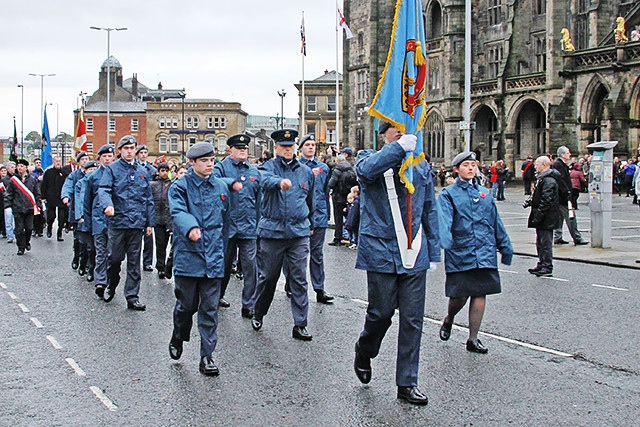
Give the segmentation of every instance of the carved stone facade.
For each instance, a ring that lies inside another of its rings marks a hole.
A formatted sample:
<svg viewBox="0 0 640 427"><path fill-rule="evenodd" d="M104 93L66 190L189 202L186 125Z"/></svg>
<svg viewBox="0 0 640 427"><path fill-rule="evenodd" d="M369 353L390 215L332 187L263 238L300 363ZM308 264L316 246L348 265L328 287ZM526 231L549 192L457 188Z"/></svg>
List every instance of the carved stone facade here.
<svg viewBox="0 0 640 427"><path fill-rule="evenodd" d="M485 161L505 159L511 170L519 170L520 163L528 154L537 155L555 152L558 146L566 145L576 154L585 154L589 143L599 140L619 140L615 153L624 158L635 153L640 139L640 42L615 43L613 33L618 15L626 18L627 35L640 23L640 0L578 0L569 2L556 0L472 0L472 63L471 120L477 124L472 134L471 147ZM464 84L464 0L423 0L423 14L425 21L428 61L427 101L429 110L424 130L425 151L435 163L449 163L463 147L459 122L463 120ZM375 139L376 125L365 109L370 104L386 60L395 5L395 0L345 0L345 16L356 37L344 42L345 87L344 132L348 143L359 148L371 147L381 142ZM568 27L576 48L576 52L563 52L561 46L561 30Z"/></svg>

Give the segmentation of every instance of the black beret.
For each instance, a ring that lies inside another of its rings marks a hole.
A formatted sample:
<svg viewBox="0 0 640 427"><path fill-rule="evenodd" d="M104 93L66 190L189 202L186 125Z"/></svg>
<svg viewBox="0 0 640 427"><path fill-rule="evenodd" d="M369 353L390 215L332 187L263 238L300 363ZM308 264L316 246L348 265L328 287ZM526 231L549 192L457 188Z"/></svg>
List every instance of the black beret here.
<svg viewBox="0 0 640 427"><path fill-rule="evenodd" d="M207 142L199 142L190 147L185 155L189 159L196 159L204 157L211 157L215 155L214 148L212 144Z"/></svg>
<svg viewBox="0 0 640 427"><path fill-rule="evenodd" d="M136 150L136 154L137 154L142 150L147 150L148 152L148 149L146 145L142 144L141 146L140 144Z"/></svg>
<svg viewBox="0 0 640 427"><path fill-rule="evenodd" d="M313 134L309 134L304 136L300 139L299 144L300 146L304 145L305 142L311 140L311 141L315 141L315 137Z"/></svg>
<svg viewBox="0 0 640 427"><path fill-rule="evenodd" d="M81 152L79 152L76 156L76 162L79 162L82 157L88 156L88 153L83 151Z"/></svg>
<svg viewBox="0 0 640 427"><path fill-rule="evenodd" d="M134 137L130 135L126 135L119 140L117 147L119 149L126 145L132 144L137 145L137 141Z"/></svg>
<svg viewBox="0 0 640 427"><path fill-rule="evenodd" d="M19 159L17 162L17 164L20 164L25 166L29 166L29 162L25 159Z"/></svg>
<svg viewBox="0 0 640 427"><path fill-rule="evenodd" d="M238 134L231 137L227 140L227 145L230 147L234 147L240 149L248 148L248 145L251 139L250 135L244 134Z"/></svg>
<svg viewBox="0 0 640 427"><path fill-rule="evenodd" d="M384 134L389 128L393 126L391 123L384 121L380 121L379 125L378 126L378 133L380 134Z"/></svg>
<svg viewBox="0 0 640 427"><path fill-rule="evenodd" d="M91 160L87 162L84 167L85 170L93 167L97 167L99 166L98 162Z"/></svg>
<svg viewBox="0 0 640 427"><path fill-rule="evenodd" d="M469 160L476 160L476 156L475 152L467 151L466 151L459 154L454 158L451 165L456 167L458 166L463 162Z"/></svg>
<svg viewBox="0 0 640 427"><path fill-rule="evenodd" d="M110 153L114 153L114 151L115 151L113 146L109 144L104 144L106 145L101 146L98 151L97 154L98 157L104 154Z"/></svg>
<svg viewBox="0 0 640 427"><path fill-rule="evenodd" d="M166 162L160 162L156 167L158 171L161 169L165 169L169 170L170 169L168 163Z"/></svg>
<svg viewBox="0 0 640 427"><path fill-rule="evenodd" d="M271 137L274 141L280 145L286 146L290 146L295 144L295 139L298 135L298 131L291 129L280 129L271 133Z"/></svg>

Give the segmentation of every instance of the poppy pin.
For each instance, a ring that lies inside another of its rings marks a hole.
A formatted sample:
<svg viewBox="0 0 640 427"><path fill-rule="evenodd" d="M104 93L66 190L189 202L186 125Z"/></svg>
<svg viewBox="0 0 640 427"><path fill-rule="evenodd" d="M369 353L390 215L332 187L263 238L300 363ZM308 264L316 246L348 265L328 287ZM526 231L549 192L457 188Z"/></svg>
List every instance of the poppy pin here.
<svg viewBox="0 0 640 427"><path fill-rule="evenodd" d="M143 175L142 173L141 178L144 179L145 177L144 173Z"/></svg>
<svg viewBox="0 0 640 427"><path fill-rule="evenodd" d="M224 201L225 199L225 194L221 194L221 200Z"/></svg>
<svg viewBox="0 0 640 427"><path fill-rule="evenodd" d="M480 192L480 197L482 198L486 198L486 194L484 192Z"/></svg>
<svg viewBox="0 0 640 427"><path fill-rule="evenodd" d="M302 189L306 189L306 184L302 183L304 184L301 184Z"/></svg>
<svg viewBox="0 0 640 427"><path fill-rule="evenodd" d="M254 176L250 176L250 180L253 182L257 181L256 180L256 178Z"/></svg>

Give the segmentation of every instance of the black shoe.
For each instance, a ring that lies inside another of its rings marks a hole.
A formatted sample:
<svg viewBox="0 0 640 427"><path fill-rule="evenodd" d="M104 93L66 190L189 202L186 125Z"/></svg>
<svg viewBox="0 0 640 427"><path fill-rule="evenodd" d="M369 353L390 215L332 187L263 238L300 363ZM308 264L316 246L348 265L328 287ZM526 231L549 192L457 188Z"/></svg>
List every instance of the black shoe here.
<svg viewBox="0 0 640 427"><path fill-rule="evenodd" d="M226 308L230 307L230 303L226 300L224 298L220 298L219 302L219 306L225 308Z"/></svg>
<svg viewBox="0 0 640 427"><path fill-rule="evenodd" d="M161 271L159 272L158 273L158 278L161 279L165 279L165 273Z"/></svg>
<svg viewBox="0 0 640 427"><path fill-rule="evenodd" d="M447 316L444 320L442 325L440 329L439 335L441 340L446 341L450 338L452 327L452 322L448 323L447 321L448 317Z"/></svg>
<svg viewBox="0 0 640 427"><path fill-rule="evenodd" d="M146 309L146 305L143 304L137 300L133 301L127 302L127 308L132 310L139 311L145 311Z"/></svg>
<svg viewBox="0 0 640 427"><path fill-rule="evenodd" d="M285 288L284 286L285 293L288 298L290 298L292 294L291 292L290 285L289 283L285 283Z"/></svg>
<svg viewBox="0 0 640 427"><path fill-rule="evenodd" d="M235 274L235 277L240 280L243 280L244 276L242 272L239 272Z"/></svg>
<svg viewBox="0 0 640 427"><path fill-rule="evenodd" d="M172 272L170 268L169 270L165 271L165 278L167 279L171 279L172 277Z"/></svg>
<svg viewBox="0 0 640 427"><path fill-rule="evenodd" d="M96 285L95 289L95 293L100 299L104 299L105 290L106 286L104 285Z"/></svg>
<svg viewBox="0 0 640 427"><path fill-rule="evenodd" d="M256 314L254 314L251 320L251 324L253 329L256 331L260 330L263 324L262 318L259 318L254 315Z"/></svg>
<svg viewBox="0 0 640 427"><path fill-rule="evenodd" d="M359 342L355 344L355 349L354 370L357 377L363 384L369 383L371 379L371 369L370 358L363 356L360 352Z"/></svg>
<svg viewBox="0 0 640 427"><path fill-rule="evenodd" d="M52 236L52 230L50 230L48 229L46 233L47 234L47 238L51 238Z"/></svg>
<svg viewBox="0 0 640 427"><path fill-rule="evenodd" d="M215 364L210 358L205 357L201 359L199 367L199 371L204 375L209 376L218 376L219 374L219 370L217 366Z"/></svg>
<svg viewBox="0 0 640 427"><path fill-rule="evenodd" d="M241 314L243 318L247 318L251 319L253 316L253 310L249 308L243 307L241 310Z"/></svg>
<svg viewBox="0 0 640 427"><path fill-rule="evenodd" d="M26 251L30 251L31 250L31 246L30 243L27 243L25 247L25 248Z"/></svg>
<svg viewBox="0 0 640 427"><path fill-rule="evenodd" d="M57 239L58 242L61 242L65 240L60 236L58 236Z"/></svg>
<svg viewBox="0 0 640 427"><path fill-rule="evenodd" d="M332 304L334 299L333 295L328 294L323 290L319 290L321 291L316 291L316 296L317 302L327 304Z"/></svg>
<svg viewBox="0 0 640 427"><path fill-rule="evenodd" d="M86 269L81 267L79 267L77 271L80 276L84 276L86 273Z"/></svg>
<svg viewBox="0 0 640 427"><path fill-rule="evenodd" d="M93 282L94 278L93 272L89 271L88 270L86 278L87 282Z"/></svg>
<svg viewBox="0 0 640 427"><path fill-rule="evenodd" d="M104 301L108 303L109 302L114 299L115 293L115 288L110 287L112 286L107 286L103 293L103 297Z"/></svg>
<svg viewBox="0 0 640 427"><path fill-rule="evenodd" d="M412 404L419 405L428 405L428 400L427 396L422 393L417 387L413 386L411 387L397 387L397 398L402 399Z"/></svg>
<svg viewBox="0 0 640 427"><path fill-rule="evenodd" d="M488 350L482 343L478 338L475 342L467 339L466 346L467 351L483 354L489 353L488 352Z"/></svg>
<svg viewBox="0 0 640 427"><path fill-rule="evenodd" d="M300 340L307 341L311 341L312 339L312 335L307 331L306 327L297 326L293 326L292 334L293 338Z"/></svg>
<svg viewBox="0 0 640 427"><path fill-rule="evenodd" d="M533 274L539 277L550 277L554 274L552 274L552 270L540 270L538 271L531 274Z"/></svg>
<svg viewBox="0 0 640 427"><path fill-rule="evenodd" d="M73 270L77 270L79 266L79 262L78 259L73 258L75 259L72 260L71 267Z"/></svg>
<svg viewBox="0 0 640 427"><path fill-rule="evenodd" d="M17 254L18 255L24 255L25 252L24 249L18 249Z"/></svg>
<svg viewBox="0 0 640 427"><path fill-rule="evenodd" d="M557 239L559 240L554 240L554 244L557 245L569 244L569 242L562 239Z"/></svg>
<svg viewBox="0 0 640 427"><path fill-rule="evenodd" d="M175 360L177 360L181 357L183 349L183 341L178 339L172 338L169 344L169 353L171 358Z"/></svg>
<svg viewBox="0 0 640 427"><path fill-rule="evenodd" d="M145 265L143 268L144 271L153 271L153 267L150 265Z"/></svg>
<svg viewBox="0 0 640 427"><path fill-rule="evenodd" d="M334 239L332 242L328 243L328 245L333 246L341 246L341 241L338 239Z"/></svg>
<svg viewBox="0 0 640 427"><path fill-rule="evenodd" d="M576 246L581 245L585 245L589 244L589 241L583 240L578 240L580 241L575 241L574 244Z"/></svg>
<svg viewBox="0 0 640 427"><path fill-rule="evenodd" d="M540 271L541 269L540 267L536 267L534 268L528 269L528 271L530 274L534 274L534 275Z"/></svg>

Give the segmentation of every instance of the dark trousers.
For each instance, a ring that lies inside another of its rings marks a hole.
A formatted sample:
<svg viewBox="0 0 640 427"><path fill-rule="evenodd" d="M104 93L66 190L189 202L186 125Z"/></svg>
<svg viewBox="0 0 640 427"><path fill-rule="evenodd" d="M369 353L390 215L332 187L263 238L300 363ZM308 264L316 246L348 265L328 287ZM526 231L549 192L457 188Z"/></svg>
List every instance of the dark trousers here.
<svg viewBox="0 0 640 427"><path fill-rule="evenodd" d="M33 211L28 212L24 213L13 212L14 219L15 225L15 239L18 249L24 250L29 243L30 245L30 241L33 229L34 215Z"/></svg>
<svg viewBox="0 0 640 427"><path fill-rule="evenodd" d="M536 268L546 270L552 271L553 269L553 230L548 230L536 228L536 247L539 260Z"/></svg>
<svg viewBox="0 0 640 427"><path fill-rule="evenodd" d="M93 274L95 266L95 251L93 239L91 232L80 231L76 231L80 243L83 247L82 255L79 260L79 268L84 271Z"/></svg>
<svg viewBox="0 0 640 427"><path fill-rule="evenodd" d="M41 209L41 214L39 215L34 215L34 219L33 234L36 235L42 235L44 227L46 220L46 213L45 211Z"/></svg>
<svg viewBox="0 0 640 427"><path fill-rule="evenodd" d="M364 327L358 341L363 356L373 358L378 355L383 338L391 324L395 310L399 308L399 325L396 366L396 386L417 386L420 346L422 333L426 287L426 271L418 272L411 274L378 273L367 271L368 289L368 304Z"/></svg>
<svg viewBox="0 0 640 427"><path fill-rule="evenodd" d="M171 234L166 225L156 225L154 228L155 243L156 249L156 267L157 271L165 273L166 271L167 245L168 246ZM145 260L143 260L144 265L151 265L147 264Z"/></svg>
<svg viewBox="0 0 640 427"><path fill-rule="evenodd" d="M193 320L193 315L198 312L198 328L201 340L200 357L210 358L217 344L218 306L220 295L221 278L207 278L176 276L174 293L177 299L173 313L173 337L182 341L189 341Z"/></svg>
<svg viewBox="0 0 640 427"><path fill-rule="evenodd" d="M48 204L46 212L47 222L47 230L51 232L53 224L57 217L58 221L57 230L57 235L61 236L63 229L66 225L68 214L68 209L65 205L60 206L56 206L52 204ZM57 209L57 215L55 214Z"/></svg>
<svg viewBox="0 0 640 427"><path fill-rule="evenodd" d="M308 301L308 287L306 279L306 269L309 250L309 236L289 239L275 239L261 238L259 242L260 246L259 271L256 302L254 307L255 317L260 319L266 315L273 300L277 283L284 263L288 263L291 292L291 308L295 326L307 327Z"/></svg>
<svg viewBox="0 0 640 427"><path fill-rule="evenodd" d="M531 195L532 193L531 188L532 190L532 186L533 180L529 179L525 179L523 180L524 184L524 194L527 195Z"/></svg>
<svg viewBox="0 0 640 427"><path fill-rule="evenodd" d="M334 235L334 241L342 240L343 234L343 218L344 214L343 210L345 209L346 205L346 201L338 200L337 202L334 198L333 203L333 209L335 226Z"/></svg>
<svg viewBox="0 0 640 427"><path fill-rule="evenodd" d="M140 264L143 230L139 229L108 229L108 248L109 253L108 258L107 276L108 286L114 289L118 286L120 279L121 263L126 255L127 261L127 273L124 291L124 295L128 302L133 302L138 300L138 295L141 281Z"/></svg>
<svg viewBox="0 0 640 427"><path fill-rule="evenodd" d="M323 255L323 248L326 232L326 228L316 228L310 238L309 275L310 273L311 283L314 291L320 291L324 290L325 277ZM283 270L286 282L286 288L290 289L289 271L288 264L284 263Z"/></svg>
<svg viewBox="0 0 640 427"><path fill-rule="evenodd" d="M258 276L257 269L257 248L255 239L240 239L232 238L228 240L227 250L225 256L225 272L222 280L221 293L221 298L224 297L230 279L232 266L235 256L237 250L238 252L238 265L242 266L244 284L242 294L242 308L254 309Z"/></svg>
<svg viewBox="0 0 640 427"><path fill-rule="evenodd" d="M145 266L149 266L153 265L153 258L154 246L153 237L154 239L153 233L148 235L145 233L143 236L144 247L142 257L144 267Z"/></svg>
<svg viewBox="0 0 640 427"><path fill-rule="evenodd" d="M576 218L574 214L570 215L568 206L562 205L562 203L559 207L563 218L563 223L566 222L568 228L571 236L574 242L582 241L582 236L578 229L577 222ZM562 223L559 228L554 230L554 240L557 241L563 238L563 234Z"/></svg>
<svg viewBox="0 0 640 427"><path fill-rule="evenodd" d="M96 286L107 286L107 279L108 246L108 235L106 233L96 234L93 236L94 240L95 259L94 274L94 281Z"/></svg>

